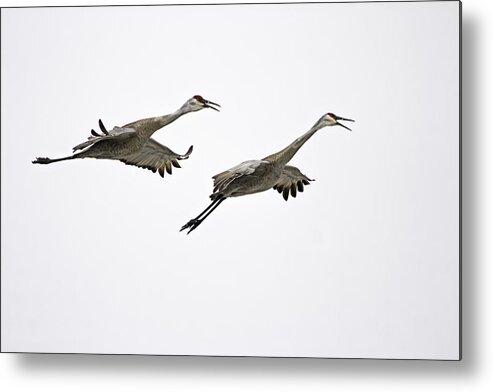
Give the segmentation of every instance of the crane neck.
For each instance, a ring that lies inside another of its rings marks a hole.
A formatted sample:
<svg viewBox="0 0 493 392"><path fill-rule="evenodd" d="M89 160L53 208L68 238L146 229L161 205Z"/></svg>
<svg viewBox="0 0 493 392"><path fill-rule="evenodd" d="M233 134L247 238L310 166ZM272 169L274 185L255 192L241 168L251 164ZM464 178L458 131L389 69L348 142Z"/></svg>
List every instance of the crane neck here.
<svg viewBox="0 0 493 392"><path fill-rule="evenodd" d="M172 113L165 115L151 118L143 121L141 128L141 135L146 138L150 138L155 132L165 126L170 124L185 114L192 111L185 105L179 109Z"/></svg>
<svg viewBox="0 0 493 392"><path fill-rule="evenodd" d="M264 160L271 162L282 167L286 165L294 156L298 151L317 131L323 127L318 121L311 129L301 136L296 139L289 145L280 151L268 156L263 159Z"/></svg>

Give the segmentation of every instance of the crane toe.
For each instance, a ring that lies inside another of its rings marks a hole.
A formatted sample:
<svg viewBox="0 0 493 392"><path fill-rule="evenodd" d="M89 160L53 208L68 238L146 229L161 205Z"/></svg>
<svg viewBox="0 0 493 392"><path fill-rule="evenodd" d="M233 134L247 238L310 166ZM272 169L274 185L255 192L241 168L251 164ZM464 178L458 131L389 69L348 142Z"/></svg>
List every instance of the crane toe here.
<svg viewBox="0 0 493 392"><path fill-rule="evenodd" d="M180 230L180 232L191 227L195 225L200 221L196 219L192 219L184 225L182 227Z"/></svg>

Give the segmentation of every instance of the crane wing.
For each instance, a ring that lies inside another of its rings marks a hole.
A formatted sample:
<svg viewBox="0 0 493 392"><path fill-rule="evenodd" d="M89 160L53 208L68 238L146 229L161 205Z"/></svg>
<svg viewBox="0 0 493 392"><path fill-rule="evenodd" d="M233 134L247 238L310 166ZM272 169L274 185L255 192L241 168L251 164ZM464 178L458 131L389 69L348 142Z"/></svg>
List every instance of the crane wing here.
<svg viewBox="0 0 493 392"><path fill-rule="evenodd" d="M127 165L131 165L150 170L154 173L158 171L162 178L164 177L165 171L172 175L172 166L178 168L182 167L178 164L178 160L187 159L194 149L192 145L187 152L183 155L178 154L151 138L138 152L128 155L119 160Z"/></svg>
<svg viewBox="0 0 493 392"><path fill-rule="evenodd" d="M226 189L234 180L243 176L249 175L254 173L262 164L269 163L264 161L258 160L250 160L241 163L221 173L217 174L212 177L214 181L213 186L214 186L213 191L214 193L218 192L219 193Z"/></svg>
<svg viewBox="0 0 493 392"><path fill-rule="evenodd" d="M282 194L283 198L287 201L290 193L293 198L295 198L298 192L304 192L304 185L309 185L311 181L315 181L309 178L301 172L298 168L289 165L284 167L282 174L278 181L273 188Z"/></svg>
<svg viewBox="0 0 493 392"><path fill-rule="evenodd" d="M102 133L100 134L93 130L91 130L91 136L89 136L87 141L79 144L73 148L73 151L81 150L86 148L90 146L103 140L110 140L121 141L136 135L135 129L128 127L115 127L111 130L107 131L104 125L100 119L99 121L99 126Z"/></svg>

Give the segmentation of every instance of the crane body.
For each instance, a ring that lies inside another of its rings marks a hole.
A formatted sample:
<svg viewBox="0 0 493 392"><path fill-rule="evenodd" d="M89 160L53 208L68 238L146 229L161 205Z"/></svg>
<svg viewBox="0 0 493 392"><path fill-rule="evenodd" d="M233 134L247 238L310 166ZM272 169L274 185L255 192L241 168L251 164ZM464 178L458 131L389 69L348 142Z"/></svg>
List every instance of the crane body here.
<svg viewBox="0 0 493 392"><path fill-rule="evenodd" d="M160 144L150 137L157 131L173 122L183 115L206 108L210 108L218 111L219 105L205 99L197 95L186 101L177 111L171 114L134 121L121 127L115 127L109 132L99 119L100 134L91 129L91 135L88 140L79 144L73 148L74 155L61 158L37 158L32 163L37 164L48 164L67 160L88 158L118 160L127 164L149 169L154 172L158 171L163 177L166 170L171 175L171 166L179 167L178 160L187 159L193 150L192 145L184 155L176 154L168 148Z"/></svg>
<svg viewBox="0 0 493 392"><path fill-rule="evenodd" d="M333 113L327 113L318 120L312 128L285 148L260 160L251 160L243 162L225 171L213 176L214 183L213 192L210 196L212 203L199 215L184 225L180 231L189 229L188 234L195 229L227 198L247 195L262 192L272 188L283 194L284 199L287 200L289 195L296 198L296 192L303 192L304 186L314 181L305 176L298 168L286 165L304 144L319 130L325 127L337 125L350 129L338 121L355 121L350 119L334 115Z"/></svg>

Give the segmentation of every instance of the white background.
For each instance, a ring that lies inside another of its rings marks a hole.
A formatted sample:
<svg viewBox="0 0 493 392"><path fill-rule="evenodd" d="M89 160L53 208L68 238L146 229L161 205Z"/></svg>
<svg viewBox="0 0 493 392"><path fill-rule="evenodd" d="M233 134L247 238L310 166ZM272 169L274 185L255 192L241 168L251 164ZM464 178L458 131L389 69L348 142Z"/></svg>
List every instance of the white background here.
<svg viewBox="0 0 493 392"><path fill-rule="evenodd" d="M286 5L199 7L124 7L4 10L2 57L2 213L3 303L3 349L7 351L327 357L458 359L459 120L458 3L436 3ZM174 175L165 178L111 161L80 160L47 166L31 165L34 156L67 154L70 147L85 137L100 115L109 126L176 108L196 91L224 105L221 114L210 110L190 114L155 134L156 139L183 152L192 141L196 151ZM286 203L275 191L228 200L190 237L177 229L208 204L212 175L242 161L276 152L304 132L327 110L357 119L352 133L340 127L325 128L312 138L291 162L318 180L297 198Z"/></svg>
<svg viewBox="0 0 493 392"><path fill-rule="evenodd" d="M491 327L491 290L487 284L492 271L487 262L491 257L488 239L490 211L485 201L491 198L491 187L489 183L491 162L485 157L491 141L482 130L486 125L486 112L491 84L485 71L491 67L488 49L491 44L485 34L487 28L486 7L479 2L470 1L465 4L464 15L464 220L464 359L461 363L363 361L273 360L265 359L145 358L60 356L40 357L32 356L2 357L3 368L10 371L3 374L2 383L12 390L17 386L41 389L62 390L77 383L80 389L99 387L127 390L146 387L167 388L174 390L231 390L236 388L250 390L254 387L261 390L292 389L319 390L337 387L377 390L429 388L435 390L484 389L489 381L487 358L491 349L491 340L486 333Z"/></svg>

